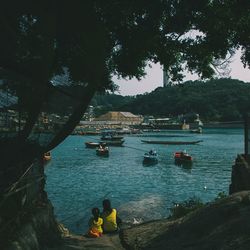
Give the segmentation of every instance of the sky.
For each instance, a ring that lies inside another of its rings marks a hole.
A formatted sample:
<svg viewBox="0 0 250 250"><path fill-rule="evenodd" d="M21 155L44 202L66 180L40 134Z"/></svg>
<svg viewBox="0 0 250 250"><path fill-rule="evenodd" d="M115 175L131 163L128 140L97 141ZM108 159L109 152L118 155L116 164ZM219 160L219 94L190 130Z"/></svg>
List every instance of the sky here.
<svg viewBox="0 0 250 250"><path fill-rule="evenodd" d="M163 86L163 75L162 68L160 64L154 64L151 68L147 66L146 71L147 75L139 81L135 78L129 80L113 78L114 83L119 86L119 91L115 94L120 94L124 96L127 95L135 95L153 91L155 88ZM230 67L231 71L229 75L232 79L237 79L241 80L245 82L250 82L250 69L244 67L240 60L240 51L238 51L231 60ZM191 80L195 80L199 79L197 75L193 75L189 73L187 73L183 81Z"/></svg>

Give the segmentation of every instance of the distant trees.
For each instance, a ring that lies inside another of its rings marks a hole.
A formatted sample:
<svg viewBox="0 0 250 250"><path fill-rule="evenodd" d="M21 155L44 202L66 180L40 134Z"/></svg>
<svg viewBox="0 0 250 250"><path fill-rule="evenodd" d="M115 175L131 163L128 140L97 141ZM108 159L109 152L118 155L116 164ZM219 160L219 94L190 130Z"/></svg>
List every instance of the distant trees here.
<svg viewBox="0 0 250 250"><path fill-rule="evenodd" d="M113 110L117 110L130 111L137 114L160 116L168 116L170 115L175 116L187 113L199 113L203 120L218 121L224 121L241 120L244 113L250 110L250 83L245 83L239 80L225 79L215 79L204 82L202 81L190 81L180 85L175 85L162 88L158 88L154 91L145 95L138 95L134 98L128 97L123 97L119 96L120 102L113 104ZM106 103L109 103L109 96L105 96L102 98L106 98ZM123 100L127 98L127 101ZM127 104L122 104L128 102Z"/></svg>

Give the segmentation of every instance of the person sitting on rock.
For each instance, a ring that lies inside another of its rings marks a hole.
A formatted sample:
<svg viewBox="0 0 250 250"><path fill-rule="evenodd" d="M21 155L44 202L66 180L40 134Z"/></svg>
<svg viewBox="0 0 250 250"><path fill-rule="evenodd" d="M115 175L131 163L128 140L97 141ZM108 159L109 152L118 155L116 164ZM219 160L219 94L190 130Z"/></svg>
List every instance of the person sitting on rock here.
<svg viewBox="0 0 250 250"><path fill-rule="evenodd" d="M122 224L121 223L121 219L117 216L117 212L116 209L113 208L112 209L110 200L106 199L104 200L103 201L103 211L101 215L101 216L103 219L103 229L104 233L108 233L117 232L118 230L118 225Z"/></svg>
<svg viewBox="0 0 250 250"><path fill-rule="evenodd" d="M88 236L96 238L97 237L101 237L103 232L102 226L103 224L103 220L100 216L100 212L98 208L96 208L96 207L92 209L92 213L93 217L90 218L89 223L89 227Z"/></svg>

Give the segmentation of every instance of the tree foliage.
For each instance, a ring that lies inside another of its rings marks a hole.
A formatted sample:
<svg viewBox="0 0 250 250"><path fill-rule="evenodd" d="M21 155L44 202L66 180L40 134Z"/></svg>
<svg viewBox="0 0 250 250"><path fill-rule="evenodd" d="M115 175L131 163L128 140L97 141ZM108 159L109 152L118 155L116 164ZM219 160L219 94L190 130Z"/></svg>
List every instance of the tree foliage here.
<svg viewBox="0 0 250 250"><path fill-rule="evenodd" d="M110 77L115 74L121 77L141 77L145 74L144 70L149 61L158 62L164 65L173 81L180 81L183 76L181 72L184 67L199 74L204 78L212 76L219 59L224 59L236 49L242 47L242 60L247 67L250 63L249 43L250 5L249 0L204 0L196 1L192 0L180 1L176 0L134 1L120 0L114 1L108 0L104 1L98 0L50 1L46 0L37 2L29 0L21 1L13 0L2 3L0 25L1 37L0 78L8 80L8 90L15 94L25 104L22 108L28 113L27 123L22 134L24 140L28 137L44 102L49 99L58 87L51 80L56 76L62 74L67 70L69 77L69 84L79 84L83 86L78 106L74 108L72 116L62 129L50 147L54 147L68 135L77 123L96 90L114 88Z"/></svg>

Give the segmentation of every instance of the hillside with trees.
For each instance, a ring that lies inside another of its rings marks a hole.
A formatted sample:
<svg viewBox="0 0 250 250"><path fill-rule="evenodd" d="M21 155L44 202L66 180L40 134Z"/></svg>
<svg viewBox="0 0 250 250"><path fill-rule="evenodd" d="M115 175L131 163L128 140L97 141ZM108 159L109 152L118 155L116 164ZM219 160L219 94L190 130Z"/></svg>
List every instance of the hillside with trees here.
<svg viewBox="0 0 250 250"><path fill-rule="evenodd" d="M223 78L225 79L215 79L207 81L188 81L182 84L172 85L165 87L160 87L154 90L153 92L132 97L125 97L114 95L95 96L92 101L95 106L99 106L98 114L106 112L108 110L130 111L136 114L160 116L165 116L169 117L187 113L199 113L203 120L208 121L228 121L241 120L244 112L250 109L250 83L246 83L238 80Z"/></svg>

